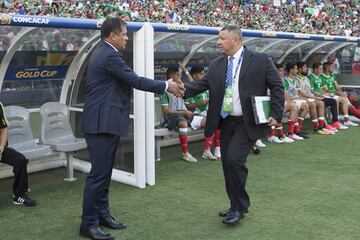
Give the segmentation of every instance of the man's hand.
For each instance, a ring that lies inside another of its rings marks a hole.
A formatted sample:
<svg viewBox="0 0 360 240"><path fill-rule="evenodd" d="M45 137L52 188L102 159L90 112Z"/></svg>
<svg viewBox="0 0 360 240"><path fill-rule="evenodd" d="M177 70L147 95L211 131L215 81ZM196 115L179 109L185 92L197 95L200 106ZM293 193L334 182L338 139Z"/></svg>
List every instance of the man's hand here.
<svg viewBox="0 0 360 240"><path fill-rule="evenodd" d="M187 111L183 114L188 118L191 118L193 116L193 112L189 111Z"/></svg>
<svg viewBox="0 0 360 240"><path fill-rule="evenodd" d="M185 88L183 83L181 82L182 83L177 83L175 82L171 79L167 81L168 83L168 87L167 91L173 94L178 97L183 97L185 92Z"/></svg>
<svg viewBox="0 0 360 240"><path fill-rule="evenodd" d="M278 124L277 120L270 116L267 121L268 122L268 126L276 126Z"/></svg>

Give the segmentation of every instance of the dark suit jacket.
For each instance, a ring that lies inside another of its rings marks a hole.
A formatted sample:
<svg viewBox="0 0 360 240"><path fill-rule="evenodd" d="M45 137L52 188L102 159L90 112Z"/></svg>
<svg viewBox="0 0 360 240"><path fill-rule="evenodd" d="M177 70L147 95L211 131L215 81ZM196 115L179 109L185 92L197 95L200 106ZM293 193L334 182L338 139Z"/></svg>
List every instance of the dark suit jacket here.
<svg viewBox="0 0 360 240"><path fill-rule="evenodd" d="M86 92L84 109L82 119L82 129L84 133L92 134L105 133L121 136L126 136L128 132L128 128L130 105L131 91L133 87L137 89L157 93L163 93L167 85L162 81L155 81L151 79L140 77L126 64L124 57L121 53L114 50L108 43L101 41L92 54L88 66L86 76Z"/></svg>
<svg viewBox="0 0 360 240"><path fill-rule="evenodd" d="M262 96L266 96L268 87L271 91L271 116L280 122L283 116L284 104L284 93L283 84L279 75L274 65L270 59L266 54L259 54L245 48L244 58L241 67L239 77L239 91L240 99L244 120L248 135L250 139L255 140L264 136L268 133L269 128L266 124L256 125L253 113L250 95ZM220 113L225 91L225 87L227 63L227 56L222 56L215 59L210 63L208 72L203 80L185 84L186 91L185 96L187 98L209 89L209 106L205 130L205 136L209 136L213 134L218 126L221 118Z"/></svg>

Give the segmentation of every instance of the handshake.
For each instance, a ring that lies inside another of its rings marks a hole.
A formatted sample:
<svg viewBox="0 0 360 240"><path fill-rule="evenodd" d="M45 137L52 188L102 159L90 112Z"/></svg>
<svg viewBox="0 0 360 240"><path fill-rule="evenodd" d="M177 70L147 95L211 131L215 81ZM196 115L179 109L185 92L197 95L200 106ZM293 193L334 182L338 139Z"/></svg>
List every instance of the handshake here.
<svg viewBox="0 0 360 240"><path fill-rule="evenodd" d="M184 97L185 90L186 90L182 81L180 80L176 82L171 79L169 79L168 81L167 79L168 87L167 91L173 94L178 97Z"/></svg>

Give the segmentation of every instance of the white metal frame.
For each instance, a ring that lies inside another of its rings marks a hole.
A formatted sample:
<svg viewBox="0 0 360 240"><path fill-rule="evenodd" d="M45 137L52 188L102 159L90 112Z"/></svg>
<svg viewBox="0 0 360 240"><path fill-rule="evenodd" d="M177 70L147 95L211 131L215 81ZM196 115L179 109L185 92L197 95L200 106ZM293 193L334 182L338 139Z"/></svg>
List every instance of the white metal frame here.
<svg viewBox="0 0 360 240"><path fill-rule="evenodd" d="M11 43L7 51L2 60L0 67L0 86L2 86L5 75L10 63L10 62L14 56L17 50L20 46L27 38L30 35L34 32L36 32L37 28L35 28L23 27L15 36L11 41Z"/></svg>
<svg viewBox="0 0 360 240"><path fill-rule="evenodd" d="M150 136L154 136L154 95L151 93L146 93L142 91L134 90L134 114L129 116L134 122L134 173L131 173L117 169L113 169L112 180L120 182L141 188L145 188L146 181L151 185L155 184L154 138ZM151 67L146 68L146 66L153 66L153 29L150 24L145 24L143 28L138 31L133 33L134 57L134 71L143 76L153 77L154 73ZM59 101L65 104L70 94L74 94L75 81L79 81L78 77L81 67L87 59L88 55L100 39L100 34L96 32L89 40L79 51L72 62L65 78ZM91 168L91 164L89 162L77 159L73 159L73 165L74 169L84 172L89 172ZM77 107L70 107L70 111L81 112L84 109ZM144 138L144 131L148 137ZM143 110L146 105L146 112ZM147 52L144 59L145 50ZM149 176L147 181L146 176Z"/></svg>
<svg viewBox="0 0 360 240"><path fill-rule="evenodd" d="M154 128L155 124L154 122L155 116L155 109L154 94L146 91L145 96L145 130L146 128L145 137L145 167L146 183L150 185L154 185L155 183L155 132ZM154 43L154 36L155 36L153 27L149 23L145 23L143 27L144 31L145 45L145 56L144 60L145 72L145 76L149 78L154 79Z"/></svg>
<svg viewBox="0 0 360 240"><path fill-rule="evenodd" d="M354 43L354 45L357 43L349 42L345 42L347 43L343 43L335 47L325 55L321 61L321 63L324 63L327 59L330 56L335 52L340 49L349 45L353 45Z"/></svg>
<svg viewBox="0 0 360 240"><path fill-rule="evenodd" d="M282 63L291 52L300 47L309 43L311 43L315 41L313 40L308 40L306 41L302 41L298 43L286 50L286 51L277 61L278 64Z"/></svg>
<svg viewBox="0 0 360 240"><path fill-rule="evenodd" d="M323 47L334 43L335 42L325 42L321 44L320 44L309 51L306 56L305 55L302 59L303 62L306 62L309 57L315 52Z"/></svg>

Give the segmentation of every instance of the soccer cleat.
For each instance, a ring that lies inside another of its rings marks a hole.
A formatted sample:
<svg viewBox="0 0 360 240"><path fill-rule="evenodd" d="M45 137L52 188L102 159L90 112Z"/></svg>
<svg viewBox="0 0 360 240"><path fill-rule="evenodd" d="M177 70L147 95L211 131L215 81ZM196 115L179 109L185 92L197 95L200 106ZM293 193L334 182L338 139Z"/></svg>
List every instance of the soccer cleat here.
<svg viewBox="0 0 360 240"><path fill-rule="evenodd" d="M260 140L262 139L258 139L255 144L257 147L266 147L266 145Z"/></svg>
<svg viewBox="0 0 360 240"><path fill-rule="evenodd" d="M221 152L220 147L215 147L214 152L214 156L219 159L221 158Z"/></svg>
<svg viewBox="0 0 360 240"><path fill-rule="evenodd" d="M252 149L254 154L256 155L260 154L261 151L260 148L259 148L255 145L253 145Z"/></svg>
<svg viewBox="0 0 360 240"><path fill-rule="evenodd" d="M327 125L323 128L326 129L330 131L332 131L336 133L337 132L337 128L334 127L328 124L329 125Z"/></svg>
<svg viewBox="0 0 360 240"><path fill-rule="evenodd" d="M268 142L273 143L283 143L285 142L281 140L276 136L272 136L267 138Z"/></svg>
<svg viewBox="0 0 360 240"><path fill-rule="evenodd" d="M13 196L13 203L16 205L23 205L27 207L32 207L36 205L36 201L35 201L31 199L25 194L23 196L19 197L17 197Z"/></svg>
<svg viewBox="0 0 360 240"><path fill-rule="evenodd" d="M182 159L185 161L189 162L193 162L193 163L197 162L197 159L192 156L188 151L187 153L183 154Z"/></svg>
<svg viewBox="0 0 360 240"><path fill-rule="evenodd" d="M349 118L349 120L355 123L360 124L360 119L354 116L350 115Z"/></svg>
<svg viewBox="0 0 360 240"><path fill-rule="evenodd" d="M330 133L321 129L314 129L314 132L320 135L329 135Z"/></svg>
<svg viewBox="0 0 360 240"><path fill-rule="evenodd" d="M360 125L358 124L353 122L349 120L350 121L345 121L344 124L345 126L349 126L356 127Z"/></svg>
<svg viewBox="0 0 360 240"><path fill-rule="evenodd" d="M296 140L304 140L304 138L295 134L295 133L292 134L287 136L291 139Z"/></svg>
<svg viewBox="0 0 360 240"><path fill-rule="evenodd" d="M340 129L341 123L337 121L335 122L333 122L332 127L337 128L335 129Z"/></svg>
<svg viewBox="0 0 360 240"><path fill-rule="evenodd" d="M324 128L321 130L324 131L328 133L330 135L335 135L336 133L337 132Z"/></svg>
<svg viewBox="0 0 360 240"><path fill-rule="evenodd" d="M210 150L204 150L203 155L202 153L202 158L208 160L216 160L217 158L212 154Z"/></svg>
<svg viewBox="0 0 360 240"><path fill-rule="evenodd" d="M342 124L340 124L339 129L344 130L344 129L348 129L349 127Z"/></svg>
<svg viewBox="0 0 360 240"><path fill-rule="evenodd" d="M294 140L284 135L283 137L279 138L279 139L285 143L293 143L294 141Z"/></svg>

